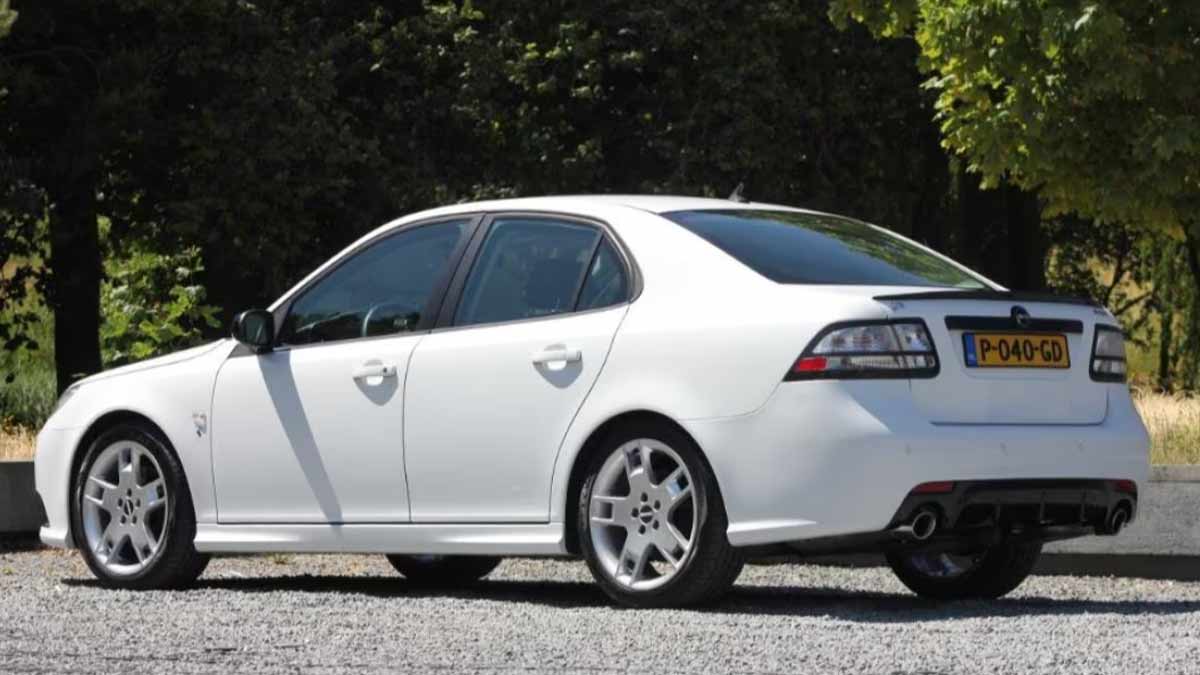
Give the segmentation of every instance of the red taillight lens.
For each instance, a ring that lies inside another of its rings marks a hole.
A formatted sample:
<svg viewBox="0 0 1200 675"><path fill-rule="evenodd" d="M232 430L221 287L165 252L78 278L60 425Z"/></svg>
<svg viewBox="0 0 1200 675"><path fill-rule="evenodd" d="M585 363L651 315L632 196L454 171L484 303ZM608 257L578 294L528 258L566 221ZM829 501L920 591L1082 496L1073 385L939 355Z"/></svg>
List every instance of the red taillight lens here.
<svg viewBox="0 0 1200 675"><path fill-rule="evenodd" d="M792 370L799 373L810 372L819 372L824 371L827 367L827 360L823 357L802 357L795 362Z"/></svg>
<svg viewBox="0 0 1200 675"><path fill-rule="evenodd" d="M955 484L953 481L937 481L935 482L928 482L920 484L913 489L909 494L947 494L953 492Z"/></svg>
<svg viewBox="0 0 1200 675"><path fill-rule="evenodd" d="M939 369L935 348L926 326L920 319L900 319L841 323L830 326L819 333L788 371L785 380L871 378L907 378L935 376Z"/></svg>
<svg viewBox="0 0 1200 675"><path fill-rule="evenodd" d="M1124 479L1114 481L1114 489L1118 492L1129 494L1137 494L1137 489L1136 482L1132 480Z"/></svg>

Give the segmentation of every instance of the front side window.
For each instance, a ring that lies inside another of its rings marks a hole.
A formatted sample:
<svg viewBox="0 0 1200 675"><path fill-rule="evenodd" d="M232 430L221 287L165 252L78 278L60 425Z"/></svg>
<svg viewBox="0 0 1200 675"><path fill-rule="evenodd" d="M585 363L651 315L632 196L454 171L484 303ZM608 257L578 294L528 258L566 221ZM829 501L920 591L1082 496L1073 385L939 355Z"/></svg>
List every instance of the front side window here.
<svg viewBox="0 0 1200 675"><path fill-rule="evenodd" d="M544 218L506 217L494 221L467 280L454 320L455 325L483 324L540 317L573 311L580 287L591 264L601 235L597 228L572 222Z"/></svg>
<svg viewBox="0 0 1200 675"><path fill-rule="evenodd" d="M700 236L765 277L785 284L834 284L947 287L966 289L989 289L982 280L945 260L886 231L859 221L830 215L785 211L751 210L700 210L665 213L664 216Z"/></svg>
<svg viewBox="0 0 1200 675"><path fill-rule="evenodd" d="M279 342L285 345L298 345L401 333L415 330L428 308L433 290L447 273L451 256L468 228L469 218L420 226L399 232L373 244L355 254L305 291L290 307L281 328Z"/></svg>

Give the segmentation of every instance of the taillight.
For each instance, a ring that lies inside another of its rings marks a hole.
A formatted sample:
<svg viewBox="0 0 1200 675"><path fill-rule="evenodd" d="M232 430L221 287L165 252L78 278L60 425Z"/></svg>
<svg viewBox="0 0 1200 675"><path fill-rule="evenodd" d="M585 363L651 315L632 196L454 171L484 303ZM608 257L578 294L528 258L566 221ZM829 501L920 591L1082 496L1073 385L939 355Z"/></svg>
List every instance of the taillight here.
<svg viewBox="0 0 1200 675"><path fill-rule="evenodd" d="M935 347L924 322L919 319L891 320L854 322L835 324L823 330L804 351L785 376L785 380L845 378L924 378L936 376L939 368Z"/></svg>
<svg viewBox="0 0 1200 675"><path fill-rule="evenodd" d="M1102 325L1098 324L1095 328L1095 333L1090 364L1090 374L1093 380L1112 382L1124 382L1126 377L1126 360L1124 338L1122 330L1114 326Z"/></svg>

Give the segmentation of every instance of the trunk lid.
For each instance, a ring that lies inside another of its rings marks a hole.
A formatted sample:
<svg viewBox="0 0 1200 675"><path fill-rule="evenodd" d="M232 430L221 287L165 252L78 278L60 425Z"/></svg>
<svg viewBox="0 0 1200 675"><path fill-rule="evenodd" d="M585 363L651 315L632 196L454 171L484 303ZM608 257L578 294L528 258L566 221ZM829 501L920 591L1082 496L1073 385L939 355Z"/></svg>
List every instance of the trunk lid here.
<svg viewBox="0 0 1200 675"><path fill-rule="evenodd" d="M906 291L893 290L874 297L887 306L893 318L921 318L927 326L939 355L940 371L936 378L911 380L911 388L915 403L930 422L937 424L1012 424L1091 425L1102 423L1107 413L1107 387L1091 379L1089 367L1096 323L1115 324L1108 312L1086 300L993 291ZM1058 350L1064 343L1057 335L1063 336L1070 367L1061 368L1007 367L979 367L981 350L987 348L994 363L997 345L1006 338L1013 347L1027 344ZM1011 340L1019 335L1033 336L1032 340Z"/></svg>

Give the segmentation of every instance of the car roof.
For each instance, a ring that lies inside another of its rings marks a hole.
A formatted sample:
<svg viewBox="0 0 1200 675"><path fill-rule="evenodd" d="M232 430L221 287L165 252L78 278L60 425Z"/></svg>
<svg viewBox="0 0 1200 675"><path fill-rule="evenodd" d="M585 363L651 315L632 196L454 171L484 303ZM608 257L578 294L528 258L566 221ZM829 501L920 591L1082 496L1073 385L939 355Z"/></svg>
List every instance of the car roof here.
<svg viewBox="0 0 1200 675"><path fill-rule="evenodd" d="M597 194L593 195L582 194L515 198L463 203L434 209L411 215L406 220L468 212L514 210L540 210L587 213L598 207L624 206L656 214L688 210L737 209L772 209L811 212L815 212L788 206L714 198L670 195Z"/></svg>

